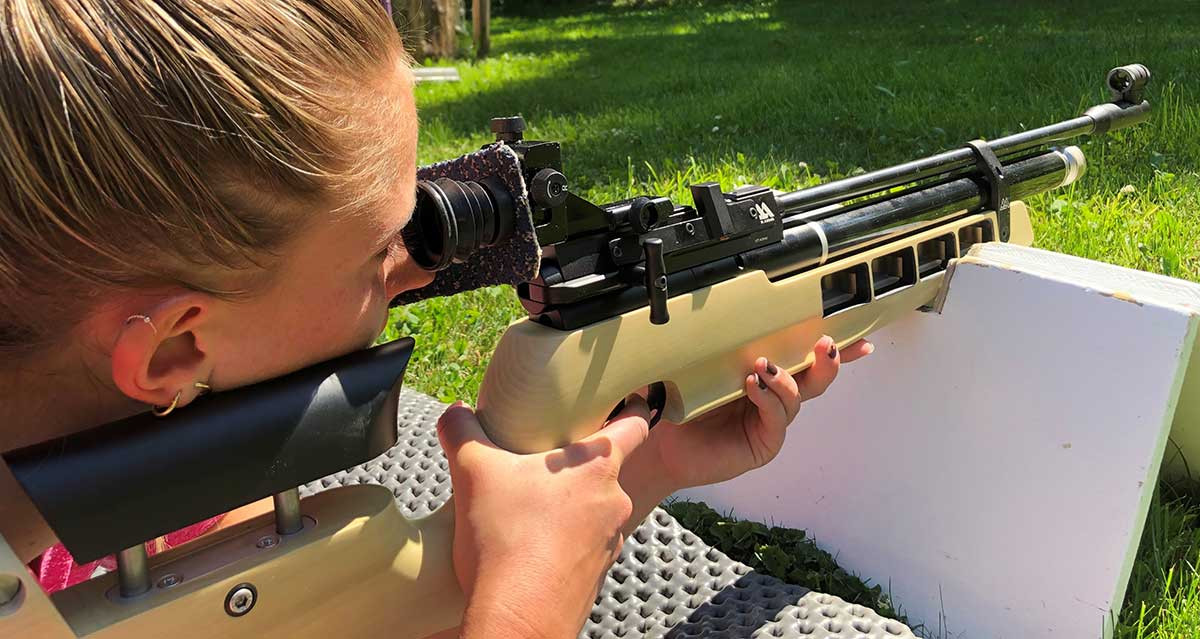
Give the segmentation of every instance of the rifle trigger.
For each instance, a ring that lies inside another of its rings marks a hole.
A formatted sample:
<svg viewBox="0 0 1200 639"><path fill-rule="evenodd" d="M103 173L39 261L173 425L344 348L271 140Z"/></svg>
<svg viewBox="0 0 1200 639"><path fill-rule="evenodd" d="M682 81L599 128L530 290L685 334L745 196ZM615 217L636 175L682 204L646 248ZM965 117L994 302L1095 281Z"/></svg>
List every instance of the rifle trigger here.
<svg viewBox="0 0 1200 639"><path fill-rule="evenodd" d="M650 310L650 320L652 324L660 325L669 322L669 314L667 309L668 289L662 238L644 238L642 244L646 264L645 275L645 282Z"/></svg>

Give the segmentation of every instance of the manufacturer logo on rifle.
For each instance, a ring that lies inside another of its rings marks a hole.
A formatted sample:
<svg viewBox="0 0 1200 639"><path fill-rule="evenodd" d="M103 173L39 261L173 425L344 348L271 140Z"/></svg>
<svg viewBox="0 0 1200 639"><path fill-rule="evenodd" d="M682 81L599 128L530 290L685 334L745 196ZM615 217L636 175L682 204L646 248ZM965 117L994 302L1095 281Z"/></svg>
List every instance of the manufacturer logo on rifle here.
<svg viewBox="0 0 1200 639"><path fill-rule="evenodd" d="M760 202L753 207L751 213L760 223L767 223L775 221L775 215L766 204Z"/></svg>

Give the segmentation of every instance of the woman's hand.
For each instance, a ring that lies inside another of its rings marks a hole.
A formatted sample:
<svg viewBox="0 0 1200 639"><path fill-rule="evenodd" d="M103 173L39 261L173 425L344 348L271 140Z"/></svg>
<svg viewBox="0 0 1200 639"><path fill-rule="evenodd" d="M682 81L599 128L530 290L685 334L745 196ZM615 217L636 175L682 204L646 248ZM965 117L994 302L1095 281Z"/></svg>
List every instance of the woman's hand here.
<svg viewBox="0 0 1200 639"><path fill-rule="evenodd" d="M747 396L716 409L684 425L661 420L651 432L647 441L623 467L621 482L634 501L635 509L627 532L632 530L661 500L680 489L723 481L764 465L775 457L783 445L787 426L797 417L802 401L820 396L835 379L840 366L870 354L875 347L863 339L841 350L837 349L831 337L823 336L814 346L814 364L793 377L764 358L758 358L743 382Z"/></svg>
<svg viewBox="0 0 1200 639"><path fill-rule="evenodd" d="M468 599L461 637L518 638L576 637L591 607L606 572L618 556L623 543L622 527L627 523L634 506L617 481L624 461L647 439L648 407L640 397L631 397L624 410L601 430L581 441L547 453L519 455L498 448L487 438L473 412L459 403L449 408L439 421L438 434L448 459L454 490L455 523L453 557L457 578Z"/></svg>

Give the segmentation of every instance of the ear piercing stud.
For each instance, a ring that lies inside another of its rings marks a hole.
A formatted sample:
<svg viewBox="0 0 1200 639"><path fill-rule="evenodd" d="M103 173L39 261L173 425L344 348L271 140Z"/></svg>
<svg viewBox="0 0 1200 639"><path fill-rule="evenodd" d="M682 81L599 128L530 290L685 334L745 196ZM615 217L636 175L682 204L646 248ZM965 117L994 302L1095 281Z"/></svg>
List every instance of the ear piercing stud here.
<svg viewBox="0 0 1200 639"><path fill-rule="evenodd" d="M132 321L136 320L140 320L151 327L155 334L157 333L157 330L150 318L148 316L137 314L129 316L125 321L125 324L128 325Z"/></svg>

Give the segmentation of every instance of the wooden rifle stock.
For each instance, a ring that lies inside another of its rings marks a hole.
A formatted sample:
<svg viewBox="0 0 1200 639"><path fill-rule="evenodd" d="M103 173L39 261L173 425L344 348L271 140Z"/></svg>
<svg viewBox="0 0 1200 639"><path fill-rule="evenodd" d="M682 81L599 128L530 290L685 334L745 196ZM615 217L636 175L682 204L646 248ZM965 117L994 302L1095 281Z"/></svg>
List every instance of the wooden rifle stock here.
<svg viewBox="0 0 1200 639"><path fill-rule="evenodd" d="M500 341L479 390L477 414L488 435L503 448L524 453L549 450L586 437L600 427L615 406L632 391L660 381L667 387L663 418L680 424L744 395L742 381L762 355L794 375L812 364L811 346L824 334L831 335L840 348L933 301L944 275L945 261L963 253L969 243L996 237L994 211L966 216L772 282L760 269L669 300L670 324L652 325L648 306L572 331L555 330L524 318L511 324ZM1030 246L1033 234L1025 204L1012 203L1010 242ZM933 250L941 250L942 263L925 271Z"/></svg>

